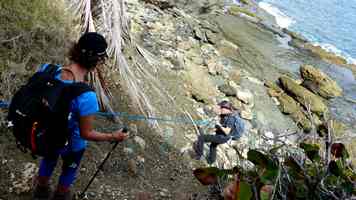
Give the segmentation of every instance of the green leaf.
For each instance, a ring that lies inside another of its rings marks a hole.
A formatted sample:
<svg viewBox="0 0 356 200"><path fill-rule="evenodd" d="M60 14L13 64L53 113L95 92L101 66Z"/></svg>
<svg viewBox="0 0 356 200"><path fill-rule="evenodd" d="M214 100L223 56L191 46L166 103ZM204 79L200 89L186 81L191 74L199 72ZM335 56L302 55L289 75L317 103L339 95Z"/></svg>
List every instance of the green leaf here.
<svg viewBox="0 0 356 200"><path fill-rule="evenodd" d="M350 180L356 182L356 173L352 170L348 168L344 170L344 173L345 177L349 178Z"/></svg>
<svg viewBox="0 0 356 200"><path fill-rule="evenodd" d="M275 180L278 175L278 170L279 172L278 168L276 169L266 169L266 171L262 174L260 178L261 178L261 182L265 184L269 184L274 183Z"/></svg>
<svg viewBox="0 0 356 200"><path fill-rule="evenodd" d="M269 200L271 197L273 192L273 188L275 188L271 185L264 185L260 190L260 194L261 200Z"/></svg>
<svg viewBox="0 0 356 200"><path fill-rule="evenodd" d="M219 169L215 167L210 167L208 168L199 168L194 170L193 173L195 177L199 180L201 184L205 185L209 185L216 184L218 180L218 177L223 175L223 174L220 169Z"/></svg>
<svg viewBox="0 0 356 200"><path fill-rule="evenodd" d="M247 157L249 158L246 158L257 166L259 166L263 168L266 168L268 166L269 162L269 160L267 156L260 152L255 150L249 150L248 154L247 152Z"/></svg>
<svg viewBox="0 0 356 200"><path fill-rule="evenodd" d="M278 174L278 166L274 160L268 155L266 155L258 151L254 150L250 150L247 155L248 156L248 160L255 164L255 165L260 167L263 169L263 173L261 177L260 176L262 183L267 184L273 182Z"/></svg>
<svg viewBox="0 0 356 200"><path fill-rule="evenodd" d="M346 181L343 183L342 182L342 186L345 192L349 194L352 194L354 189L354 186L352 182Z"/></svg>
<svg viewBox="0 0 356 200"><path fill-rule="evenodd" d="M249 200L251 199L253 194L252 191L251 187L248 183L241 181L240 184L239 189L241 190L238 193L236 200Z"/></svg>
<svg viewBox="0 0 356 200"><path fill-rule="evenodd" d="M327 176L325 180L325 183L328 185L337 185L338 183L339 178L337 176L330 174L332 175Z"/></svg>
<svg viewBox="0 0 356 200"><path fill-rule="evenodd" d="M338 177L342 175L342 171L338 164L334 161L331 161L328 166L328 169L330 173Z"/></svg>
<svg viewBox="0 0 356 200"><path fill-rule="evenodd" d="M320 147L318 145L314 144L301 143L300 146L300 148L302 148L309 159L314 162L315 161L320 161L321 157L320 158L319 151Z"/></svg>
<svg viewBox="0 0 356 200"><path fill-rule="evenodd" d="M300 165L296 162L294 158L290 156L291 157L288 157L285 161L285 165L289 167L289 173L295 178L300 179L304 179L304 176L303 171Z"/></svg>

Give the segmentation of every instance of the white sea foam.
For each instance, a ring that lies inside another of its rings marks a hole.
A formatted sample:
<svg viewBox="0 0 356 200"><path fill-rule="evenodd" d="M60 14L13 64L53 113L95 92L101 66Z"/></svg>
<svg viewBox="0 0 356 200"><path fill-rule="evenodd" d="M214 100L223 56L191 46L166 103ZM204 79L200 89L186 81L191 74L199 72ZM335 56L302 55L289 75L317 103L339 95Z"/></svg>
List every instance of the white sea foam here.
<svg viewBox="0 0 356 200"><path fill-rule="evenodd" d="M287 28L295 22L292 18L283 13L282 11L270 4L265 2L260 2L258 3L259 7L263 9L269 13L273 16L274 16L278 25L282 28Z"/></svg>
<svg viewBox="0 0 356 200"><path fill-rule="evenodd" d="M313 45L318 46L319 46L328 52L333 53L338 56L340 56L346 59L347 63L350 64L356 64L356 59L351 57L350 55L337 48L337 47L331 44L323 43L313 43Z"/></svg>

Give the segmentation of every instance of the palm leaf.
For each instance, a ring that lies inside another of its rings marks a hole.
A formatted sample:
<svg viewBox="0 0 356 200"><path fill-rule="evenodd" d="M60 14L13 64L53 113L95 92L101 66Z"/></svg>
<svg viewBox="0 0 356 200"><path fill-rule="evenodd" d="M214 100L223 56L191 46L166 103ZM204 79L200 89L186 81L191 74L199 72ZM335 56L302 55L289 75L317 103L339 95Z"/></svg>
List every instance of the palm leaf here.
<svg viewBox="0 0 356 200"><path fill-rule="evenodd" d="M156 57L145 49L134 42L130 35L129 26L129 19L126 11L125 0L98 0L94 1L86 0L68 0L71 8L75 10L75 12L81 19L82 31L96 31L105 36L109 44L108 51L109 56L113 59L112 71L119 74L121 79L120 82L126 89L132 101L141 112L146 114L148 117L155 116L157 112L151 102L150 95L142 89L146 87L158 94L160 99L173 99L163 88L159 80L152 74L157 72L159 64ZM112 98L108 89L102 76L99 76L100 72L90 74L92 86L96 89L101 108L107 111L112 111L111 103ZM122 51L123 47L127 49L134 50L133 55L133 62L130 66ZM158 122L152 123L158 128ZM158 99L156 95L151 97ZM153 73L149 70L147 68L153 70Z"/></svg>

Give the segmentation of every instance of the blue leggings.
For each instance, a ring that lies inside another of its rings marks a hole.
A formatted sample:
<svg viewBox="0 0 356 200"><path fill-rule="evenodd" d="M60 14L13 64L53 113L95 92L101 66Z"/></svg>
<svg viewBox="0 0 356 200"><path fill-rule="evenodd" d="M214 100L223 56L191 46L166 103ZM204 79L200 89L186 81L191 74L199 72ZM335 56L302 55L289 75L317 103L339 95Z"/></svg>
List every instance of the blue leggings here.
<svg viewBox="0 0 356 200"><path fill-rule="evenodd" d="M85 149L78 151L74 152L68 148L64 148L64 149L59 151L57 154L50 157L44 157L41 161L39 171L39 176L50 177L51 177L52 174L57 164L57 162L60 155L62 159L63 160L62 171L59 180L59 185L66 187L70 187L75 180L76 179L77 169L79 168L80 162L83 156Z"/></svg>

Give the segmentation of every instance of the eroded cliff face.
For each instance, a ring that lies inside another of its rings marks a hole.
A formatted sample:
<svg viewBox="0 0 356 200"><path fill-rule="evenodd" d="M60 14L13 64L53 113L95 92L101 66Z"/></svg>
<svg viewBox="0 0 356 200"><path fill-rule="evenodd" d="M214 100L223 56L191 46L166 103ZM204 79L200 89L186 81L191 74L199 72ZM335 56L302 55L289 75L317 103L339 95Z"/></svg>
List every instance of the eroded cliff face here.
<svg viewBox="0 0 356 200"><path fill-rule="evenodd" d="M124 51L138 80L143 83L141 90L146 94L155 112L155 116L160 120L137 121L123 118L124 122L129 125L133 137L121 144L119 149L114 154L88 192L89 199L136 199L139 195L155 199L206 199L213 198L206 188L202 188L192 175L192 169L208 165L204 159L199 161L194 160L193 143L197 138L197 131L190 121L205 122L212 121L211 125L203 126L207 134L213 132L214 121L211 107L223 99L229 99L239 110L246 126L245 132L241 139L219 146L216 166L228 168L234 167L238 161L237 150L244 156L249 148L267 149L282 143L292 146L299 137L304 137L303 130L312 130L312 123L301 102L297 102L293 95L274 84L283 73L299 80L298 74L294 73L301 64L314 64L318 66L322 62L305 53L291 47L287 44L291 34L287 34L274 25L271 17L257 7L253 1L244 1L237 5L232 6L224 1L183 1L147 0L143 1L131 0L127 2L128 14L131 20L130 29L132 38L141 49L142 58L135 57L138 49L125 46ZM30 196L31 174L36 170L37 162L17 150L12 137L3 124L0 140L0 177L0 199L25 199ZM91 143L87 151L74 190L81 190L87 182L111 145ZM115 101L115 110L136 114L138 109L127 96L128 89L121 85L120 76L116 71L106 70ZM119 126L99 116L95 127L104 130L110 130ZM322 112L326 109L327 101L317 98L322 107ZM342 134L348 133L346 125ZM6 111L2 110L3 120Z"/></svg>

